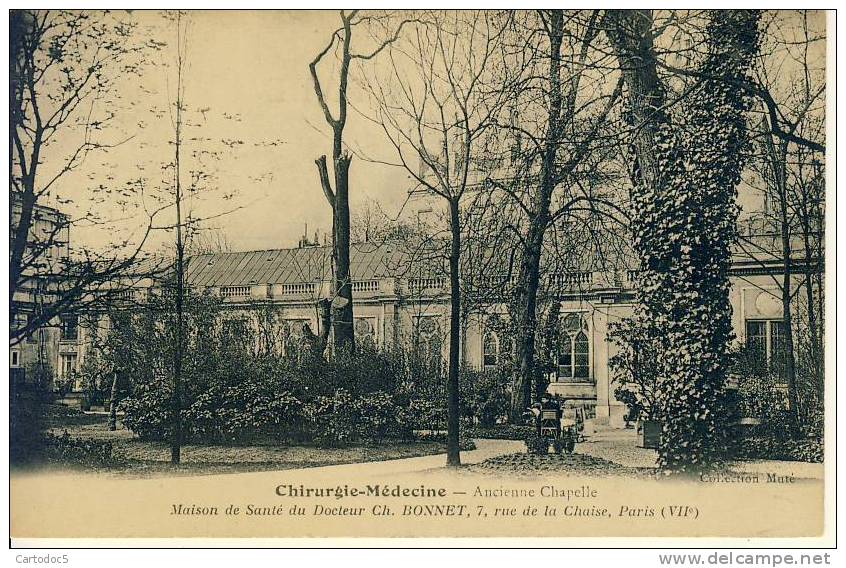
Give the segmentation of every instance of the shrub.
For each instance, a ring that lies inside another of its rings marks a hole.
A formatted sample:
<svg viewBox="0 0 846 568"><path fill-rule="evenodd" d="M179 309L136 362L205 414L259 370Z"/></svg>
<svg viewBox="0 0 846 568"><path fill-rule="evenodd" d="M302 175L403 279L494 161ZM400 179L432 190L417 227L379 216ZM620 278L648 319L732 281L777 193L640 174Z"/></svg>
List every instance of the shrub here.
<svg viewBox="0 0 846 568"><path fill-rule="evenodd" d="M315 350L295 350L288 344L285 356L276 354L273 340L265 337L256 354L242 321L226 316L218 298L189 294L185 299L185 342L182 365L182 438L185 443L222 443L272 436L275 440L341 446L360 440L377 441L396 436L410 441L417 429L442 429L445 425L444 396L427 396L442 386L429 389L419 381L403 351L384 351L363 343L355 353L338 352L328 362ZM130 392L118 405L124 414L123 424L143 440L168 441L172 434L171 406L173 349L175 342L172 298L167 290L160 296L153 297L128 319L123 313L112 314L124 323L112 327L103 347L102 367L122 369ZM490 401L482 400L477 404L485 421L491 421ZM278 314L261 312L269 322Z"/></svg>
<svg viewBox="0 0 846 568"><path fill-rule="evenodd" d="M77 438L72 437L65 431L60 437L52 434L47 435L47 456L48 461L64 464L70 464L105 467L119 465L119 461L113 457L113 448L111 442Z"/></svg>
<svg viewBox="0 0 846 568"><path fill-rule="evenodd" d="M416 430L430 430L434 431L446 429L446 409L432 401L423 399L411 399L407 406L401 408L399 412L402 417L401 421L411 429Z"/></svg>
<svg viewBox="0 0 846 568"><path fill-rule="evenodd" d="M739 458L796 461L818 463L822 463L824 458L824 445L819 439L802 439L798 440L780 439L769 437L760 437L754 436L741 439L737 443L735 449L735 456Z"/></svg>
<svg viewBox="0 0 846 568"><path fill-rule="evenodd" d="M549 441L546 437L539 436L534 430L526 436L525 441L528 454L544 455L549 452Z"/></svg>
<svg viewBox="0 0 846 568"><path fill-rule="evenodd" d="M463 434L459 435L459 447L460 451L471 451L476 449L477 447L473 439L470 438Z"/></svg>
<svg viewBox="0 0 846 568"><path fill-rule="evenodd" d="M382 390L355 398L353 411L356 415L357 423L357 433L359 438L375 441L382 441L392 429L396 431L395 425L397 420L397 409L391 396Z"/></svg>
<svg viewBox="0 0 846 568"><path fill-rule="evenodd" d="M786 387L784 380L761 364L760 351L744 348L735 353L733 370L738 379L738 387L733 401L735 406L733 413L740 418L755 418L761 422L752 431L752 435L757 437L782 438L788 437L790 420Z"/></svg>
<svg viewBox="0 0 846 568"><path fill-rule="evenodd" d="M347 352L337 353L331 363L324 368L323 372L312 378L316 383L323 385L324 389L328 387L330 393L341 388L354 396L359 396L380 391L395 392L400 383L403 372L401 361L387 353L366 345L361 345L353 355Z"/></svg>
<svg viewBox="0 0 846 568"><path fill-rule="evenodd" d="M619 385L614 392L615 399L627 406L627 413L625 417L625 422L636 422L643 413L643 409L640 400L635 392Z"/></svg>
<svg viewBox="0 0 846 568"><path fill-rule="evenodd" d="M230 399L235 403L223 409L224 418L223 435L225 439L233 440L271 435L284 440L299 438L303 423L303 404L289 392L285 391L276 393L260 392L250 392L246 389L230 388ZM250 389L257 390L255 385L248 385Z"/></svg>
<svg viewBox="0 0 846 568"><path fill-rule="evenodd" d="M342 389L338 389L333 396L319 396L312 401L304 405L304 415L310 426L314 443L330 447L340 447L348 444L355 440L357 435L356 413L350 393Z"/></svg>
<svg viewBox="0 0 846 568"><path fill-rule="evenodd" d="M185 413L186 430L190 432L189 439L199 442L233 442L269 436L283 440L297 439L302 436L303 420L302 402L289 391L276 387L272 382L250 379L236 385L224 386L213 386L208 391L200 393Z"/></svg>
<svg viewBox="0 0 846 568"><path fill-rule="evenodd" d="M751 374L740 378L738 392L738 413L743 417L754 417L760 419L761 423L771 427L783 427L787 411L786 394L780 386L776 377L770 374Z"/></svg>
<svg viewBox="0 0 846 568"><path fill-rule="evenodd" d="M170 412L171 385L170 381L160 378L154 378L149 382L136 385L133 394L122 401L119 406L124 413L123 422L124 426L144 441L162 441L170 439L172 432L172 424ZM187 428L186 434L191 431Z"/></svg>
<svg viewBox="0 0 846 568"><path fill-rule="evenodd" d="M511 379L507 373L500 370L488 371L482 371L462 370L460 377L462 415L473 420L484 426L493 426L501 418L507 416L509 410L510 400L508 389Z"/></svg>

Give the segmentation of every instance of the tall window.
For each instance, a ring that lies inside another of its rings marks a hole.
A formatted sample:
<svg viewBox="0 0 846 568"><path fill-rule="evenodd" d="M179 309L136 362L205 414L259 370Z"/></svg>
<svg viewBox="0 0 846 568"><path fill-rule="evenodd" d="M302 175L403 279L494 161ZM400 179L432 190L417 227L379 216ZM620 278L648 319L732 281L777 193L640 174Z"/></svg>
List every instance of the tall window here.
<svg viewBox="0 0 846 568"><path fill-rule="evenodd" d="M20 351L16 349L12 349L10 352L10 368L16 368L21 366L20 357Z"/></svg>
<svg viewBox="0 0 846 568"><path fill-rule="evenodd" d="M496 333L492 331L488 331L484 334L483 343L483 364L485 369L495 368L499 361L500 348L499 339Z"/></svg>
<svg viewBox="0 0 846 568"><path fill-rule="evenodd" d="M559 380L577 379L584 380L590 378L590 346L588 322L583 312L563 314L560 331L558 357L558 374Z"/></svg>
<svg viewBox="0 0 846 568"><path fill-rule="evenodd" d="M61 340L70 341L74 341L78 339L78 335L79 325L78 316L74 314L69 315L65 315L61 317Z"/></svg>
<svg viewBox="0 0 846 568"><path fill-rule="evenodd" d="M757 361L761 362L761 367L781 372L784 367L785 335L784 322L780 320L746 320L746 346L755 352Z"/></svg>
<svg viewBox="0 0 846 568"><path fill-rule="evenodd" d="M60 374L62 378L67 378L73 375L77 369L77 355L72 353L64 353L60 355Z"/></svg>

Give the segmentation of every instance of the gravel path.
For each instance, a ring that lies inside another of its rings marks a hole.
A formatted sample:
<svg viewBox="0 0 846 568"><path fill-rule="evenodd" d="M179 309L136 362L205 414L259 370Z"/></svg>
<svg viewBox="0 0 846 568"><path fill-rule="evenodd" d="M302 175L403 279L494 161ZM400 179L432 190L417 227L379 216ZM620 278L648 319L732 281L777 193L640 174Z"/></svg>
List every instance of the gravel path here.
<svg viewBox="0 0 846 568"><path fill-rule="evenodd" d="M652 468L656 467L657 451L638 447L637 442L637 435L634 429L626 429L624 430L609 430L596 432L588 436L587 440L576 445L576 452L582 454L610 461L625 467L634 468Z"/></svg>

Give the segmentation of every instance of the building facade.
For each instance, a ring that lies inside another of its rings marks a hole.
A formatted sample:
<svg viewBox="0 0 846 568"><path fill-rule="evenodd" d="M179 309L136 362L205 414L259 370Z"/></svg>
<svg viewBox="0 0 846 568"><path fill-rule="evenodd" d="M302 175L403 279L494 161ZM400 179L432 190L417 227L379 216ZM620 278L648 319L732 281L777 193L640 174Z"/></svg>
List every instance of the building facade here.
<svg viewBox="0 0 846 568"><path fill-rule="evenodd" d="M556 370L549 375L549 391L581 401L597 424L623 426L626 408L614 397L615 384L609 363L617 348L608 338L610 325L632 314L637 274L633 272L581 272L544 275L545 281L554 283L554 299L561 309L558 320L560 343L554 358ZM318 300L331 297L331 252L328 247L302 246L297 248L197 255L189 258L186 279L192 290L218 296L226 308L227 318L240 319L248 331L259 306L273 306L279 335L287 338L303 336L306 326L315 334L321 334ZM447 353L449 326L448 278L430 269L421 269L400 245L389 243L362 243L351 246L351 264L356 340L380 347L414 344L445 360ZM758 345L769 360L784 335L781 293L778 285L781 263L776 259L746 258L738 252L731 273L732 322L737 342ZM500 330L509 313L504 302L492 300L466 313L461 328L461 360L466 369L493 370L513 354L513 346ZM91 344L90 330L71 319L57 331L58 343L54 348L59 378L78 368ZM151 279L126 293L126 299L141 300L158 285Z"/></svg>
<svg viewBox="0 0 846 568"><path fill-rule="evenodd" d="M45 305L53 301L56 291L56 283L48 274L58 274L66 264L69 257L69 225L67 216L53 208L37 205L33 209L28 239L22 262L23 272L15 291L14 297L10 298L12 318L10 333L10 367L14 374L28 369L30 374L45 371L55 376L62 373L69 375L77 370L77 343L79 339L77 321L75 315L54 319L24 335L17 334L16 330L25 329ZM20 199L12 192L10 200L10 243L14 241L21 210Z"/></svg>

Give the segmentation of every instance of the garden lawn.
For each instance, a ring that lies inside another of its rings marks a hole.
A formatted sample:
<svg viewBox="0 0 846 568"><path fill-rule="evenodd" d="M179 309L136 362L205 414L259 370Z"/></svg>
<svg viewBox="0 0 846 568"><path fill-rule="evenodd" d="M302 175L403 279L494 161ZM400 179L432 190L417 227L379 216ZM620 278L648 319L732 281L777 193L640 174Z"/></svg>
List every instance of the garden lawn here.
<svg viewBox="0 0 846 568"><path fill-rule="evenodd" d="M181 453L181 464L177 468L170 465L170 446L165 442L143 442L119 424L116 431L108 431L108 418L106 414L74 414L59 410L49 412L49 431L59 436L66 430L71 437L100 441L110 441L113 446L113 456L119 465L101 470L123 476L188 475L232 473L291 469L398 459L445 453L445 443L433 441L417 441L411 442L387 441L377 445L361 445L342 448L326 448L279 445L264 440L255 444L209 445L183 445Z"/></svg>

